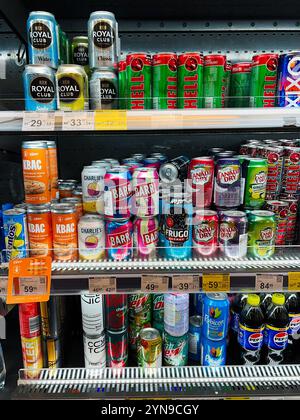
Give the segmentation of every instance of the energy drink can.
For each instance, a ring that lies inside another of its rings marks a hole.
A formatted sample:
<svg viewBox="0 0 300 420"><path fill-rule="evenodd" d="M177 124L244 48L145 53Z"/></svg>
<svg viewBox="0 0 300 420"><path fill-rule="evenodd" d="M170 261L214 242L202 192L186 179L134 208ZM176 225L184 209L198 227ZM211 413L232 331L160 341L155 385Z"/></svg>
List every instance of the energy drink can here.
<svg viewBox="0 0 300 420"><path fill-rule="evenodd" d="M128 300L126 294L109 294L105 296L105 311L106 315L105 317L106 325L106 329L110 331L123 331L128 325Z"/></svg>
<svg viewBox="0 0 300 420"><path fill-rule="evenodd" d="M127 366L128 358L128 333L127 329L123 329L125 330L119 332L107 331L106 335L107 347L107 366L113 368L122 368Z"/></svg>
<svg viewBox="0 0 300 420"><path fill-rule="evenodd" d="M152 85L153 93L153 109L177 109L177 55L173 53L160 53L153 56L153 81Z"/></svg>
<svg viewBox="0 0 300 420"><path fill-rule="evenodd" d="M226 80L226 56L222 55L209 55L205 56L204 63L204 100L205 108L225 108Z"/></svg>
<svg viewBox="0 0 300 420"><path fill-rule="evenodd" d="M119 109L124 110L127 108L127 74L126 69L127 65L126 64L126 60L123 60L118 63L118 79L119 83L118 87L119 97Z"/></svg>
<svg viewBox="0 0 300 420"><path fill-rule="evenodd" d="M195 109L203 107L203 69L204 61L203 57L200 53L196 52L188 52L178 56L178 109Z"/></svg>
<svg viewBox="0 0 300 420"><path fill-rule="evenodd" d="M127 109L135 110L152 109L152 98L151 94L152 80L152 61L150 56L146 53L138 53L127 55L126 62L127 95L126 93L127 101Z"/></svg>
<svg viewBox="0 0 300 420"><path fill-rule="evenodd" d="M61 339L59 338L50 338L44 339L43 337L42 341L43 353L44 362L44 366L49 369L56 369L61 368L63 363L62 350L62 346Z"/></svg>
<svg viewBox="0 0 300 420"><path fill-rule="evenodd" d="M252 66L250 82L250 107L274 107L276 103L276 90L277 82L278 60L278 54L261 54L252 57Z"/></svg>
<svg viewBox="0 0 300 420"><path fill-rule="evenodd" d="M289 203L284 201L271 200L266 202L266 209L271 212L275 213L276 221L276 232L275 245L281 246L285 245L287 233L288 218L289 210Z"/></svg>
<svg viewBox="0 0 300 420"><path fill-rule="evenodd" d="M251 67L251 63L244 62L246 63L236 63L232 65L230 86L230 90L229 107L249 107L249 93L250 85Z"/></svg>
<svg viewBox="0 0 300 420"><path fill-rule="evenodd" d="M62 310L61 306L63 306L62 297L58 296L52 296L48 302L41 302L40 305L41 320L42 332L43 338L47 339L50 338L57 338L61 336L62 332L62 321L61 314Z"/></svg>

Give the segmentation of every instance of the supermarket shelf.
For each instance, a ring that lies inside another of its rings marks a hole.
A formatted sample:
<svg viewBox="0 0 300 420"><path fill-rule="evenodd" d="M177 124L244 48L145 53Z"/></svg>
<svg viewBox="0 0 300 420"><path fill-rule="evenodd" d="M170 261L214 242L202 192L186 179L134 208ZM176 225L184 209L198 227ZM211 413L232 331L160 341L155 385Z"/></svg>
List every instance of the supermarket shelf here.
<svg viewBox="0 0 300 420"><path fill-rule="evenodd" d="M217 368L201 367L184 367L178 368L174 367L154 368L135 368L92 370L81 368L49 370L45 369L41 371L36 379L28 379L29 371L23 370L19 372L18 386L12 398L25 399L49 399L53 398L60 399L70 398L81 399L97 399L146 397L151 398L164 397L173 399L188 398L200 398L224 399L238 397L253 399L266 399L274 397L279 397L283 399L298 399L300 395L300 365L286 365L282 366L259 366L247 367L229 366Z"/></svg>

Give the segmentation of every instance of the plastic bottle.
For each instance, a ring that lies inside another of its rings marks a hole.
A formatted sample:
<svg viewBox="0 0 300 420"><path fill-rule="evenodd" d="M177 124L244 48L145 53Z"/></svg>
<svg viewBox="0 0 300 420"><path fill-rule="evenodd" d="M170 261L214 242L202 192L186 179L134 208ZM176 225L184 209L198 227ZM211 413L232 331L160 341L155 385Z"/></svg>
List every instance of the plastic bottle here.
<svg viewBox="0 0 300 420"><path fill-rule="evenodd" d="M235 297L231 306L231 313L230 328L231 332L235 335L237 335L239 330L240 315L243 309L247 302L248 295L246 294L237 294Z"/></svg>

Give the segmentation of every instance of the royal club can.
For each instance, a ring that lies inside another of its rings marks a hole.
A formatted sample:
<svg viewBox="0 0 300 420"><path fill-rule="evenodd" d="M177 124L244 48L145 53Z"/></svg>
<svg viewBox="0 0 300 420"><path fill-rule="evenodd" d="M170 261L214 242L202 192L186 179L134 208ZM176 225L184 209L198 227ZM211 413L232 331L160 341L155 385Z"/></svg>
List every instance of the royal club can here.
<svg viewBox="0 0 300 420"><path fill-rule="evenodd" d="M43 361L42 344L42 340L41 335L39 335L31 338L21 337L21 341L23 362L23 366L26 371L26 378L33 379L38 378L40 374L40 370L42 369L44 364Z"/></svg>
<svg viewBox="0 0 300 420"><path fill-rule="evenodd" d="M300 88L299 84L300 80L300 52L297 51L286 54L280 56L279 63L278 86L278 107L300 107Z"/></svg>
<svg viewBox="0 0 300 420"><path fill-rule="evenodd" d="M153 322L160 323L164 324L164 294L153 294L152 299L152 312Z"/></svg>
<svg viewBox="0 0 300 420"><path fill-rule="evenodd" d="M60 338L50 338L44 339L44 336L42 339L43 358L44 362L44 367L50 369L57 369L62 367L63 366L63 362L62 343Z"/></svg>
<svg viewBox="0 0 300 420"><path fill-rule="evenodd" d="M281 246L285 245L286 240L288 220L289 208L289 203L284 201L273 200L266 202L266 209L271 212L275 213L276 219L276 231L275 246Z"/></svg>
<svg viewBox="0 0 300 420"><path fill-rule="evenodd" d="M93 165L91 166L84 166L81 176L82 184L82 193L83 209L85 213L104 214L104 179L107 171L104 167L100 167L97 165Z"/></svg>
<svg viewBox="0 0 300 420"><path fill-rule="evenodd" d="M15 259L28 257L28 240L27 221L26 210L22 209L9 209L4 211L3 212L3 226L5 241L5 251L4 253L6 262Z"/></svg>
<svg viewBox="0 0 300 420"><path fill-rule="evenodd" d="M132 177L128 168L120 166L117 166L107 171L104 178L104 214L107 219L126 219L130 218L131 214L132 181Z"/></svg>
<svg viewBox="0 0 300 420"><path fill-rule="evenodd" d="M190 317L189 322L189 354L188 352L189 359L195 362L199 362L201 357L201 339L202 321L202 317L198 315L195 315Z"/></svg>
<svg viewBox="0 0 300 420"><path fill-rule="evenodd" d="M273 212L262 210L257 210L255 211L250 211L248 214L248 221L249 225L248 230L248 252L249 256L257 258L269 258L273 256L275 249L276 227L277 227L275 214Z"/></svg>
<svg viewBox="0 0 300 420"><path fill-rule="evenodd" d="M203 294L201 293L192 293L194 294L190 294L190 315L197 315L202 316L203 304Z"/></svg>
<svg viewBox="0 0 300 420"><path fill-rule="evenodd" d="M162 182L166 184L174 183L177 179L182 182L187 179L188 171L190 160L187 156L179 156L161 165L159 171L159 176Z"/></svg>
<svg viewBox="0 0 300 420"><path fill-rule="evenodd" d="M173 53L161 53L153 55L153 80L152 84L153 106L154 109L177 109L177 55Z"/></svg>
<svg viewBox="0 0 300 420"><path fill-rule="evenodd" d="M229 302L227 294L223 293L209 293L205 294L203 302L203 317L202 336L210 340L219 341L226 339L228 331L229 315Z"/></svg>
<svg viewBox="0 0 300 420"><path fill-rule="evenodd" d="M76 36L72 38L71 49L71 62L74 64L83 66L87 75L89 74L89 64L88 43L88 37L86 36Z"/></svg>
<svg viewBox="0 0 300 420"><path fill-rule="evenodd" d="M226 209L230 209L239 207L241 198L241 190L242 186L241 177L241 167L239 159L235 158L222 158L217 160L215 171L214 203L217 207Z"/></svg>
<svg viewBox="0 0 300 420"><path fill-rule="evenodd" d="M209 55L204 57L204 104L205 108L225 108L226 74L226 56L222 55Z"/></svg>
<svg viewBox="0 0 300 420"><path fill-rule="evenodd" d="M157 255L157 249L159 237L159 226L158 221L156 217L145 217L143 218L136 218L133 223L133 238L134 256L144 259L154 259Z"/></svg>
<svg viewBox="0 0 300 420"><path fill-rule="evenodd" d="M84 354L85 368L89 368L100 369L106 367L106 336L105 332L100 333L102 334L96 335L88 335L83 332Z"/></svg>
<svg viewBox="0 0 300 420"><path fill-rule="evenodd" d="M188 362L188 333L180 337L175 337L165 332L163 342L163 362L165 366L186 366Z"/></svg>
<svg viewBox="0 0 300 420"><path fill-rule="evenodd" d="M119 95L118 90L118 78L116 74L112 71L107 70L103 69L94 70L90 79L89 85L90 99L90 108L94 110L103 109L118 109L118 99Z"/></svg>
<svg viewBox="0 0 300 420"><path fill-rule="evenodd" d="M142 162L144 167L149 168L153 168L159 171L161 164L162 164L160 159L156 157L150 156L149 157L145 157Z"/></svg>
<svg viewBox="0 0 300 420"><path fill-rule="evenodd" d="M193 218L193 230L192 234L193 238L193 255L196 257L212 257L216 255L218 250L218 215L216 211L205 209L207 210L197 210Z"/></svg>
<svg viewBox="0 0 300 420"><path fill-rule="evenodd" d="M261 54L253 56L252 61L252 65L250 83L250 107L274 107L276 103L276 89L277 83L278 61L278 54Z"/></svg>
<svg viewBox="0 0 300 420"><path fill-rule="evenodd" d="M268 168L267 180L266 191L266 199L271 200L276 199L281 189L282 183L282 177L284 158L284 151L283 147L275 146L268 146L263 148L261 152L261 156L267 160Z"/></svg>
<svg viewBox="0 0 300 420"><path fill-rule="evenodd" d="M126 64L126 60L123 60L118 63L118 79L119 85L118 84L119 99L119 109L123 110L127 109L127 73L126 69L127 65Z"/></svg>
<svg viewBox="0 0 300 420"><path fill-rule="evenodd" d="M131 213L139 217L150 217L158 215L159 211L159 177L156 169L148 167L147 168L139 167L134 170L132 178L132 188L133 192L131 209Z"/></svg>
<svg viewBox="0 0 300 420"><path fill-rule="evenodd" d="M211 157L199 157L195 158L192 158L189 165L188 175L190 186L191 184L193 206L196 208L209 208L212 203L213 193L214 171L214 159Z"/></svg>
<svg viewBox="0 0 300 420"><path fill-rule="evenodd" d="M284 193L294 194L297 193L299 187L300 171L300 147L286 146L284 148L284 161L283 180L282 189Z"/></svg>
<svg viewBox="0 0 300 420"><path fill-rule="evenodd" d="M139 367L150 368L160 368L162 365L162 339L159 331L153 328L145 328L140 331L139 336L137 343L137 361Z"/></svg>
<svg viewBox="0 0 300 420"><path fill-rule="evenodd" d="M126 327L123 331L116 332L107 330L106 335L107 362L107 367L116 368L122 368L127 366L128 356L128 332Z"/></svg>
<svg viewBox="0 0 300 420"><path fill-rule="evenodd" d="M57 97L56 88L55 73L53 69L45 65L38 65L26 65L23 74L23 80L25 103L25 111L51 111L57 109Z"/></svg>
<svg viewBox="0 0 300 420"><path fill-rule="evenodd" d="M189 326L189 295L184 293L185 294L175 293L167 293L164 297L164 327L166 332L171 335L177 337L182 336L188 332Z"/></svg>
<svg viewBox="0 0 300 420"><path fill-rule="evenodd" d="M231 73L230 88L229 107L233 108L234 107L249 107L249 93L250 85L251 67L251 63L245 62L239 63L233 63Z"/></svg>
<svg viewBox="0 0 300 420"><path fill-rule="evenodd" d="M203 336L201 346L201 366L215 367L226 366L227 348L227 343L225 339L218 341L210 340Z"/></svg>
<svg viewBox="0 0 300 420"><path fill-rule="evenodd" d="M242 258L247 255L248 235L248 219L245 212L238 211L235 210L231 211L225 211L220 215L219 238L220 252L221 250L222 254L230 258Z"/></svg>
<svg viewBox="0 0 300 420"><path fill-rule="evenodd" d="M241 204L244 204L245 209L259 209L263 207L265 201L266 193L267 181L268 169L268 165L266 160L262 158L249 158L245 157L242 167L242 189L245 192L240 196L243 197Z"/></svg>
<svg viewBox="0 0 300 420"><path fill-rule="evenodd" d="M133 249L133 225L130 219L122 220L105 220L106 246L107 258L117 261L127 260L132 257Z"/></svg>
<svg viewBox="0 0 300 420"><path fill-rule="evenodd" d="M178 56L178 74L177 78L178 88L178 109L195 109L203 107L203 68L204 62L203 57L200 53L196 52L188 52Z"/></svg>
<svg viewBox="0 0 300 420"><path fill-rule="evenodd" d="M89 109L88 96L88 78L82 66L71 64L66 64L59 66L56 75L57 86L58 96L58 109L65 111L81 111Z"/></svg>
<svg viewBox="0 0 300 420"><path fill-rule="evenodd" d="M99 294L88 294L84 295L81 295L81 301L82 321L83 331L90 336L94 336L99 335L103 332L105 327L104 318L103 299L103 295Z"/></svg>
<svg viewBox="0 0 300 420"><path fill-rule="evenodd" d="M31 338L36 337L41 335L41 327L40 308L38 303L23 303L18 305L19 313L20 335L25 338Z"/></svg>
<svg viewBox="0 0 300 420"><path fill-rule="evenodd" d="M128 300L126 294L106 294L105 297L105 313L106 329L110 331L123 331L128 325Z"/></svg>
<svg viewBox="0 0 300 420"><path fill-rule="evenodd" d="M146 53L127 54L126 61L126 67L127 89L126 98L127 96L127 109L136 110L152 109L152 97L151 93L152 81L152 61L150 56Z"/></svg>
<svg viewBox="0 0 300 420"><path fill-rule="evenodd" d="M232 63L229 61L226 62L225 71L225 76L223 80L223 85L225 101L225 107L228 107L229 101L229 95L230 89L231 79Z"/></svg>
<svg viewBox="0 0 300 420"><path fill-rule="evenodd" d="M282 194L280 197L280 201L281 200L288 203L289 205L288 218L286 236L286 245L291 245L295 243L296 235L297 217L299 202L299 197L295 195L286 194Z"/></svg>
<svg viewBox="0 0 300 420"><path fill-rule="evenodd" d="M42 332L43 338L57 338L61 336L63 330L61 313L63 309L62 310L63 301L61 296L51 296L48 302L41 302L40 305L41 322Z"/></svg>
<svg viewBox="0 0 300 420"><path fill-rule="evenodd" d="M96 11L91 14L88 23L89 56L90 69L99 68L116 68L118 59L117 42L118 44L118 25L113 13L105 11Z"/></svg>
<svg viewBox="0 0 300 420"><path fill-rule="evenodd" d="M37 64L46 65L55 69L58 65L58 41L56 27L57 24L54 15L51 13L40 11L30 13L27 22L27 33L28 41L29 63L32 64Z"/></svg>
<svg viewBox="0 0 300 420"><path fill-rule="evenodd" d="M97 261L105 258L105 222L100 216L87 214L80 218L78 225L78 236L79 256L80 260L87 261Z"/></svg>
<svg viewBox="0 0 300 420"><path fill-rule="evenodd" d="M77 260L78 256L78 236L77 227L78 223L76 210L74 205L62 203L56 203L51 205L52 224L53 238L53 252L54 258L58 260L63 261Z"/></svg>

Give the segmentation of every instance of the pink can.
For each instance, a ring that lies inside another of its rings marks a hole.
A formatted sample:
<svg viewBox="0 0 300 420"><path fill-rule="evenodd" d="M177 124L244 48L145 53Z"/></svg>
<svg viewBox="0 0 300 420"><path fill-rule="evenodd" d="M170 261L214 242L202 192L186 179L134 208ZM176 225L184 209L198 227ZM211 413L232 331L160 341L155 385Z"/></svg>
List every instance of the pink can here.
<svg viewBox="0 0 300 420"><path fill-rule="evenodd" d="M158 237L159 231L159 226L157 218L153 217L154 218L136 218L133 225L133 234L134 254L135 256L143 259L156 258L157 254Z"/></svg>
<svg viewBox="0 0 300 420"><path fill-rule="evenodd" d="M131 181L132 177L128 168L124 166L118 166L106 171L104 178L104 214L106 219L129 219L131 215L130 208L130 202L132 195L132 186Z"/></svg>
<svg viewBox="0 0 300 420"><path fill-rule="evenodd" d="M211 257L216 255L218 248L218 217L217 212L210 210L197 210L194 216L193 223L193 252L194 256L200 256Z"/></svg>
<svg viewBox="0 0 300 420"><path fill-rule="evenodd" d="M106 238L106 242L107 258L118 261L124 260L128 260L132 257L133 243L133 226L131 220L106 220L105 226Z"/></svg>
<svg viewBox="0 0 300 420"><path fill-rule="evenodd" d="M151 217L155 216L159 214L159 178L157 170L155 168L146 167L142 168L135 168L132 179L133 194L132 198L131 209L132 214L138 217Z"/></svg>

